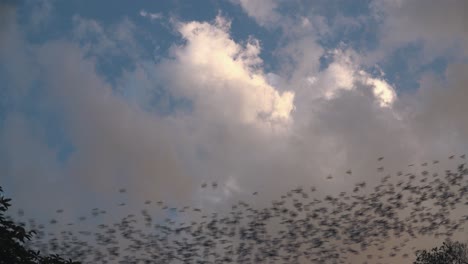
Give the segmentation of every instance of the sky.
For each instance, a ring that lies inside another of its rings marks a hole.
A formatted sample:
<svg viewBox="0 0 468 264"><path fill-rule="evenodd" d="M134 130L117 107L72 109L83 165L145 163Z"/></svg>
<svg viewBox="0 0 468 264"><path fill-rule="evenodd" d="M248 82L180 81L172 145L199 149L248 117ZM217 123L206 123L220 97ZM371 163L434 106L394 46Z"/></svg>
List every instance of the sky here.
<svg viewBox="0 0 468 264"><path fill-rule="evenodd" d="M407 164L443 158L468 152L468 2L463 0L308 0L92 1L31 0L1 2L0 8L0 183L16 203L32 215L45 216L59 207L69 208L68 215L72 218L96 205L106 207L117 204L119 187L127 187L126 199L135 204L148 199L169 201L175 205L196 204L203 208L222 208L227 204L254 191L261 193L253 202L259 205L296 186L308 184L318 185L322 193L339 193L360 181L377 182L375 171L377 157L384 156L389 171L406 168ZM208 192L199 190L201 183L217 181L220 188ZM353 169L352 178L345 175L347 169ZM325 179L331 173L334 179Z"/></svg>

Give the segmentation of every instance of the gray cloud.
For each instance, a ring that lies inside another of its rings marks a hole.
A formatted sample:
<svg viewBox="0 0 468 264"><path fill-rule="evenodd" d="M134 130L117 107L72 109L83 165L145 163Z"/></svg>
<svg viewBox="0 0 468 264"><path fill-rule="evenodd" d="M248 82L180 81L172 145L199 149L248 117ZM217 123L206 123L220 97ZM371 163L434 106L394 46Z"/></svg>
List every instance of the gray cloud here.
<svg viewBox="0 0 468 264"><path fill-rule="evenodd" d="M466 149L466 142L463 140L468 137L468 132L467 119L466 115L468 108L466 103L468 91L468 64L451 64L442 78L427 74L421 80L421 89L418 91L417 98L413 98L417 107L413 116L416 122L416 128L421 136L428 138L438 138L439 143L436 145L445 145L449 148L462 149Z"/></svg>
<svg viewBox="0 0 468 264"><path fill-rule="evenodd" d="M409 43L419 43L423 45L425 51L422 59L425 62L431 61L434 57L449 54L456 58L461 53L468 56L468 20L466 16L466 10L468 10L468 6L467 2L463 0L435 1L394 1L378 0L371 3L376 17L381 22L379 33L380 48L385 52L389 52L396 48L407 45Z"/></svg>

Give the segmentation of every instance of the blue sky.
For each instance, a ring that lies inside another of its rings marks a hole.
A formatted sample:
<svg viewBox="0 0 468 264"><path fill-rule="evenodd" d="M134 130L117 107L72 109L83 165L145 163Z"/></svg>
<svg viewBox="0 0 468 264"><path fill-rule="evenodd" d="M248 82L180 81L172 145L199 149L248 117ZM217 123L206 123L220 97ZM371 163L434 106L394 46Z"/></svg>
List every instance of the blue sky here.
<svg viewBox="0 0 468 264"><path fill-rule="evenodd" d="M74 204L70 218L86 211L90 202L110 207L119 187L128 186L128 200L136 204L146 199L163 199L175 204L192 203L202 207L218 208L253 190L259 190L266 201L279 192L301 184L320 184L322 192L338 192L347 189L354 181L373 180L368 168L374 166L375 156L386 155L387 167L396 169L414 161L444 157L452 153L463 153L467 151L468 48L466 4L463 0L436 1L420 0L305 1L301 0L99 1L65 1L41 0L0 3L0 182L21 206L38 215L45 215L54 208ZM219 181L219 190L208 194L199 192L199 184L206 181ZM338 176L331 182L324 179L330 173L340 175L349 168L359 171L351 181ZM39 208L30 203L31 194L47 206Z"/></svg>

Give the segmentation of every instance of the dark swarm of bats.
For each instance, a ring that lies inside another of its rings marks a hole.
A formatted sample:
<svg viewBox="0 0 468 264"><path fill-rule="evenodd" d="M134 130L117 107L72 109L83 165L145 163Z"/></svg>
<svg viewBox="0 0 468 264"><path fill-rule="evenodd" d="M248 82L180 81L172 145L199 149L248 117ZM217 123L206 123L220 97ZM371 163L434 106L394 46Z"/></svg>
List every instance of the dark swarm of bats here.
<svg viewBox="0 0 468 264"><path fill-rule="evenodd" d="M365 182L358 183L347 192L342 192L338 195L318 195L314 186L301 186L282 195L265 207L259 208L244 201L236 202L227 213L208 213L197 207L171 207L162 201L154 202L146 200L140 215L129 214L115 223L98 225L93 230L77 231L75 223L63 223L69 230L57 231L62 209L57 210L57 219L50 219L49 227L32 219L27 221L30 228L37 231L36 239L27 243L29 248L49 254L55 254L84 263L302 263L351 263L348 259L354 255L361 255L367 263L380 263L396 257L408 259L413 258L414 247L409 249L412 239L423 238L449 239L456 233L465 233L464 226L468 220L468 171L464 163L465 155L448 157L452 160L459 160L458 167L440 174L427 172L428 163L421 163L422 172L416 173L399 172L383 177L373 189ZM78 217L78 222L89 221L89 217L97 217L107 211L94 207L89 216ZM172 216L162 219L150 213L150 209L172 212ZM201 188L218 188L218 182L202 183ZM383 157L378 157L378 172L384 171L382 164ZM390 240L400 241L396 246L388 246ZM251 200L262 195L258 192L253 192ZM20 210L17 218L23 218L24 212ZM439 161L433 161L431 165L439 164ZM123 187L119 192L127 193ZM345 173L351 175L351 169Z"/></svg>

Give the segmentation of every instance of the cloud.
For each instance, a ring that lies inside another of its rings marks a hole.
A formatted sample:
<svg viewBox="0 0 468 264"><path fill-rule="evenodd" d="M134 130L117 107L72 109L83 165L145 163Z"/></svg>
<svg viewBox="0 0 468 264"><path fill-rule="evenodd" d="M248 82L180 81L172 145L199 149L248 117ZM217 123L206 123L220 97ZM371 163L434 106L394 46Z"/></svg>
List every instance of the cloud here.
<svg viewBox="0 0 468 264"><path fill-rule="evenodd" d="M7 126L2 132L2 164L9 164L8 178L24 180L14 188L20 193L28 193L35 179L45 181L51 175L55 175L62 180L54 182L48 186L66 192L67 201L79 200L83 193L92 198L97 192L111 194L122 186L127 186L130 192L134 191L133 199L154 198L161 199L171 191L182 194L172 199L182 198L190 193L184 188L192 188L190 173L184 172L179 160L169 132L164 121L143 111L137 106L133 105L117 94L107 82L97 72L94 58L86 55L87 50L74 43L65 40L49 41L39 46L30 44L20 36L15 26L15 20L9 20L11 30L2 33L9 41L19 43L10 52L10 56L4 55L1 65L17 65L7 79L14 89L6 90L7 105L13 105L3 113L7 119L1 123ZM46 109L53 109L61 114L63 126L57 133L63 133L69 138L75 149L64 165L57 160L57 147L46 142L45 136L37 133L46 129L49 123L33 122L34 118L18 118L30 113L23 113L21 106L31 104L27 98L32 91L36 91L39 105L46 107L32 108L36 115L48 116ZM44 200L52 201L56 195L52 193L43 193ZM34 82L23 82L24 76L32 76ZM22 61L13 54L28 54ZM37 155L37 159L27 158L31 155ZM36 70L41 71L40 75L34 74ZM85 204L77 205L76 211ZM16 95L18 90L23 90L21 94ZM173 187L180 188L177 192Z"/></svg>
<svg viewBox="0 0 468 264"><path fill-rule="evenodd" d="M115 57L123 57L135 60L142 55L143 51L136 39L138 29L133 22L126 18L108 27L104 27L96 20L84 18L78 15L74 15L72 19L73 24L72 35L74 42L79 43L80 47L85 50L87 56L99 57L101 60L110 61Z"/></svg>
<svg viewBox="0 0 468 264"><path fill-rule="evenodd" d="M442 78L428 74L423 77L420 82L421 87L418 91L417 96L414 100L414 104L417 105L414 115L419 133L425 137L436 138L440 138L440 143L446 142L444 148L465 149L466 145L462 140L468 136L468 126L466 125L468 120L465 114L468 110L466 102L467 98L468 77L468 64L450 64Z"/></svg>
<svg viewBox="0 0 468 264"><path fill-rule="evenodd" d="M106 190L116 189L118 184L132 185L137 184L136 190L147 195L163 192L163 186L168 185L184 189L187 185L174 183L180 180L184 182L190 182L190 178L181 171L174 148L170 145L171 140L165 124L156 116L151 116L138 108L126 102L125 99L115 94L111 87L97 75L92 61L83 59L83 52L76 46L65 42L51 42L41 48L38 52L39 60L44 71L44 76L50 95L63 110L66 117L67 132L76 148L68 163L68 172L71 177L76 177Z"/></svg>
<svg viewBox="0 0 468 264"><path fill-rule="evenodd" d="M149 18L151 21L156 20L162 19L164 16L160 13L150 13L142 9L141 11L140 9L139 15L146 18Z"/></svg>
<svg viewBox="0 0 468 264"><path fill-rule="evenodd" d="M390 50L412 43L421 43L425 49L425 59L429 61L436 56L447 54L456 54L461 51L466 57L468 53L468 20L466 16L466 10L468 10L468 3L463 0L451 0L442 2L438 1L399 1L377 0L372 3L373 12L380 22L379 36L382 49Z"/></svg>
<svg viewBox="0 0 468 264"><path fill-rule="evenodd" d="M42 0L38 1L27 1L27 4L31 6L32 8L30 19L31 23L31 27L35 30L43 29L47 24L50 20L51 15L53 12L53 1L51 0Z"/></svg>
<svg viewBox="0 0 468 264"><path fill-rule="evenodd" d="M255 19L260 25L265 26L272 26L271 24L276 22L280 19L280 15L276 10L279 4L279 0L261 0L257 1L253 0L238 0L238 4L242 7L247 14Z"/></svg>
<svg viewBox="0 0 468 264"><path fill-rule="evenodd" d="M213 24L197 22L182 23L177 27L186 44L173 48L174 60L167 60L160 65L160 70L173 88L176 94L190 99L194 104L195 113L218 120L223 119L227 122L231 123L249 124L260 127L280 126L289 121L291 112L294 108L294 93L287 91L280 92L268 84L266 77L261 68L262 61L259 56L260 48L258 41L252 38L244 45L240 45L231 39L228 32L230 24L227 20L218 16Z"/></svg>
<svg viewBox="0 0 468 264"><path fill-rule="evenodd" d="M10 115L3 122L5 127L0 137L2 140L0 143L2 150L1 154L6 158L2 167L6 170L4 173L15 175L10 179L14 182L13 186L24 186L29 189L28 193L32 193L51 182L55 182L60 176L61 172L57 164L56 157L57 154L55 150L49 147L46 143L44 130L40 130L27 118L23 115L16 113Z"/></svg>

